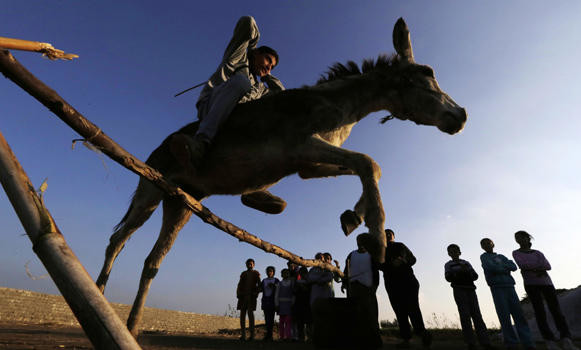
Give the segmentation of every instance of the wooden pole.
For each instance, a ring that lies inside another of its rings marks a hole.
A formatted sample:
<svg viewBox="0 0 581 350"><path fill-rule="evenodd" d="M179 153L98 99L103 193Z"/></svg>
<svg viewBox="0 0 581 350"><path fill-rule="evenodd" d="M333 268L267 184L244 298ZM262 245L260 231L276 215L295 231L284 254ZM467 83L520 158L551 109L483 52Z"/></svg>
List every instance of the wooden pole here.
<svg viewBox="0 0 581 350"><path fill-rule="evenodd" d="M325 263L319 260L305 259L282 248L259 238L229 222L224 220L217 216L190 195L165 178L157 171L130 154L109 137L99 128L78 112L53 90L39 80L24 67L7 51L0 51L0 70L3 74L44 105L68 125L112 159L133 172L147 179L169 195L180 198L193 212L205 222L239 239L261 249L302 266L317 266L333 272L343 277L342 271L333 265Z"/></svg>
<svg viewBox="0 0 581 350"><path fill-rule="evenodd" d="M91 278L67 244L42 200L35 191L33 186L0 131L0 181L33 245L33 249L46 268L84 330L86 334L96 349L141 349L131 334L94 283Z"/></svg>
<svg viewBox="0 0 581 350"><path fill-rule="evenodd" d="M0 48L37 52L41 53L48 58L52 60L61 59L67 60L71 60L79 57L78 55L66 53L64 51L54 48L51 44L47 43L10 38L0 37Z"/></svg>

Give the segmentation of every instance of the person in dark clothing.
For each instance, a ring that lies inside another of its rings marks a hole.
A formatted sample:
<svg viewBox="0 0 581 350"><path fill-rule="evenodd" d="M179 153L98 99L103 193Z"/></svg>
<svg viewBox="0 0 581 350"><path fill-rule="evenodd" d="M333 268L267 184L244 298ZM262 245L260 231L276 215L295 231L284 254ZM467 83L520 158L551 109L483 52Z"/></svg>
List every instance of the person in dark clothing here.
<svg viewBox="0 0 581 350"><path fill-rule="evenodd" d="M427 348L431 346L432 337L425 327L419 304L419 283L413 272L412 266L416 263L416 259L412 253L404 243L394 241L394 232L390 229L385 230L387 242L385 258L385 262L379 266L383 274L385 287L391 304L397 319L400 331L400 335L403 340L398 347L403 348L409 348L412 334L409 320L413 327L414 333L421 336L423 345Z"/></svg>
<svg viewBox="0 0 581 350"><path fill-rule="evenodd" d="M295 289L294 293L295 299L293 318L296 322L297 330L297 341L305 341L306 335L311 336L310 329L312 321L310 305L310 291L311 287L307 279L308 273L308 269L304 266L299 268L299 272L297 280L295 284Z"/></svg>
<svg viewBox="0 0 581 350"><path fill-rule="evenodd" d="M483 320L480 310L474 282L479 276L468 261L459 258L461 254L460 247L455 244L450 244L447 248L448 255L453 259L445 263L445 279L450 282L453 289L453 294L458 310L464 339L467 344L469 349L476 349L476 341L472 324L473 323L479 341L483 348L488 349L492 349L489 338L487 328Z"/></svg>

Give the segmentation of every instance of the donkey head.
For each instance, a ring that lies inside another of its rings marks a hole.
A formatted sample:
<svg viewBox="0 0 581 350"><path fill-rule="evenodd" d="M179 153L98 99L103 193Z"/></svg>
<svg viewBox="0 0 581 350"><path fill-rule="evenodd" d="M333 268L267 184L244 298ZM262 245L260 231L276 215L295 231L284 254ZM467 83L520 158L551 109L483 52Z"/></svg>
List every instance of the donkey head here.
<svg viewBox="0 0 581 350"><path fill-rule="evenodd" d="M401 17L395 24L393 34L393 43L399 59L399 70L395 83L399 94L398 103L394 103L390 110L394 117L404 120L410 120L418 124L437 126L441 131L451 134L455 134L463 129L467 116L465 109L456 104L446 93L441 90L435 78L434 72L430 66L415 64L410 38L409 28Z"/></svg>

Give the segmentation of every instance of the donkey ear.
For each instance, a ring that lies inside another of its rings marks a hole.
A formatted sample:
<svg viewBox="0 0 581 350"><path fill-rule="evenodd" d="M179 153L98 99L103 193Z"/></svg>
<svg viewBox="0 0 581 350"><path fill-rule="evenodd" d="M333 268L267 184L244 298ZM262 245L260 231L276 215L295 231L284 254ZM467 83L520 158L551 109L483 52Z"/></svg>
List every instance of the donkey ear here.
<svg viewBox="0 0 581 350"><path fill-rule="evenodd" d="M403 18L399 18L394 27L393 34L393 41L394 47L399 56L405 61L410 63L414 62L414 60L410 37L410 33L406 23Z"/></svg>

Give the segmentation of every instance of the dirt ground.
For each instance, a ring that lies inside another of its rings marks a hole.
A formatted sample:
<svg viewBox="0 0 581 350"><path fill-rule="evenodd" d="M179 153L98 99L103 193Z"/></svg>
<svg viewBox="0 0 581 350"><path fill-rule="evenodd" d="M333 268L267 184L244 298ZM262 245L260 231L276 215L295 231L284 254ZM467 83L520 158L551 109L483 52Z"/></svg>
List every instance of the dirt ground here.
<svg viewBox="0 0 581 350"><path fill-rule="evenodd" d="M139 335L138 342L144 350L177 350L181 349L198 350L215 349L234 350L269 349L288 350L292 349L303 350L317 349L313 344L307 343L285 342L278 341L268 342L257 340L249 342L242 342L238 340L239 334L235 332L228 331L215 334L171 334L155 332L146 332ZM15 350L94 349L81 329L51 325L0 324L0 350ZM434 341L431 349L438 350L444 350L467 349L461 338L460 331L456 330L448 331L433 331ZM399 341L393 332L387 331L383 334L384 345L382 349L394 349ZM417 339L413 339L412 344L414 349L422 349L421 343ZM537 349L544 349L543 345L539 344ZM495 343L498 349L502 349L499 343ZM259 330L258 339L261 335Z"/></svg>

